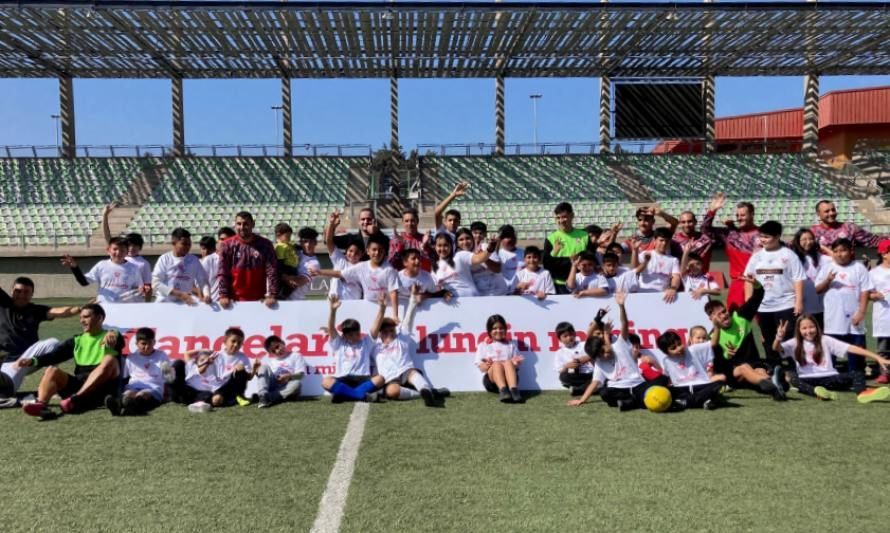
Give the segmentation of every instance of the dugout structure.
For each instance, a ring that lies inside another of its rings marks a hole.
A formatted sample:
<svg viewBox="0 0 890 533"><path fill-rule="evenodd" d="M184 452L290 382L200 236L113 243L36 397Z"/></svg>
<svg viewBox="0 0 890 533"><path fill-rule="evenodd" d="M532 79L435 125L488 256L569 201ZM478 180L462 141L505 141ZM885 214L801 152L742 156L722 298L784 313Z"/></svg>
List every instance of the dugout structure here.
<svg viewBox="0 0 890 533"><path fill-rule="evenodd" d="M706 149L714 145L714 76L805 76L803 150L815 155L818 138L819 75L890 74L890 2L712 2L675 4L584 2L531 3L527 2L344 2L260 1L247 3L212 0L183 2L97 0L89 2L0 2L0 77L58 78L63 156L76 156L73 78L163 78L171 81L174 154L185 155L183 80L197 78L272 78L281 80L284 154L292 154L292 80L310 78L389 78L391 147L398 150L398 80L402 78L493 78L495 105L495 154L503 154L505 145L504 80L510 77L600 77L600 150L610 151L612 78L683 77L702 78Z"/></svg>

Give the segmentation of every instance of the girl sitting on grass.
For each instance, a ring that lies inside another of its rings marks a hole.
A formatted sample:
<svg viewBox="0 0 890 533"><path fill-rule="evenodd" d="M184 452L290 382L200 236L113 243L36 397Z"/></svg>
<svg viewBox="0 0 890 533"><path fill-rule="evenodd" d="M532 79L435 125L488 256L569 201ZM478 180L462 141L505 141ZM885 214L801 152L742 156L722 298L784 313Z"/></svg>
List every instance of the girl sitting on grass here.
<svg viewBox="0 0 890 533"><path fill-rule="evenodd" d="M474 362L483 374L483 386L489 392L498 393L500 401L506 403L523 403L524 399L520 395L518 387L518 368L524 358L519 352L515 341L507 341L507 323L503 316L496 314L489 317L486 324L486 328L489 338L479 344Z"/></svg>

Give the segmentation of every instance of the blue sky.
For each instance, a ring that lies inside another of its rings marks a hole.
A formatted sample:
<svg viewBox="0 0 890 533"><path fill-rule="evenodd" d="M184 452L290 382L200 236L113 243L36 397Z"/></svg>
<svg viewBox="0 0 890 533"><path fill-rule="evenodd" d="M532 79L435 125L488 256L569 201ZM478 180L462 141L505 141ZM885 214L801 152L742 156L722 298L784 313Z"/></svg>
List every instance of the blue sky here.
<svg viewBox="0 0 890 533"><path fill-rule="evenodd" d="M170 85L166 80L100 80L75 79L75 94L78 144L171 144ZM494 79L440 80L404 80L400 81L400 129L402 145L408 150L419 144L494 142ZM388 80L294 80L294 144L353 143L381 145L389 139ZM276 133L276 116L270 107L279 103L279 80L185 80L186 140L188 144L269 144L279 142ZM535 93L543 94L538 110L539 142L594 142L598 135L598 79L540 79L508 79L506 83L507 143L531 143L533 136L532 104L528 95ZM55 145L56 129L50 115L58 112L58 82L51 79L0 79L0 145ZM717 115L723 116L801 106L804 83L800 77L762 78L717 78ZM821 78L821 91L890 84L890 76Z"/></svg>

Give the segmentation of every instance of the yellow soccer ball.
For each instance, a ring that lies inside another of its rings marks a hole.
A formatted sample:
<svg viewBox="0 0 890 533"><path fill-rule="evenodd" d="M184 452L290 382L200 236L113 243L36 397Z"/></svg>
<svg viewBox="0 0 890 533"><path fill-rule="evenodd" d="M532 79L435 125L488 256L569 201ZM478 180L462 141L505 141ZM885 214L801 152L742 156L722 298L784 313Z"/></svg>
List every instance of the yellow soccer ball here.
<svg viewBox="0 0 890 533"><path fill-rule="evenodd" d="M653 412L665 412L671 407L672 401L672 397L669 389L663 386L652 386L645 392L644 403L647 409Z"/></svg>

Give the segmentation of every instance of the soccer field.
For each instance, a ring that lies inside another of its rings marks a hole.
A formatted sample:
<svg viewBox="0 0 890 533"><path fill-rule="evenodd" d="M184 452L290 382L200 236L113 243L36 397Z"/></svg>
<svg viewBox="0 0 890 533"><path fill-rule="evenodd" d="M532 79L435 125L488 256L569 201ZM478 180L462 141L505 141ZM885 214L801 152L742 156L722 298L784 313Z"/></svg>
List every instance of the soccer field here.
<svg viewBox="0 0 890 533"><path fill-rule="evenodd" d="M491 394L459 394L448 400L445 409L428 409L420 402L371 404L352 479L340 480L348 490L339 531L349 532L417 530L442 531L850 531L878 526L884 520L884 485L880 480L890 412L886 404L859 405L852 394L843 394L839 402L821 402L792 393L784 405L746 390L728 395L734 406L712 412L694 411L658 415L644 411L621 413L597 400L580 408L568 408L566 392L548 392L531 397L525 405L500 405ZM6 437L0 472L9 485L3 508L3 531L307 531L312 528L354 406L319 398L258 411L253 405L194 416L181 406L166 405L145 417L113 418L103 410L41 423L15 409L0 411L0 423ZM43 335L67 336L78 329L71 319L43 326ZM37 376L30 377L24 389L33 390Z"/></svg>

